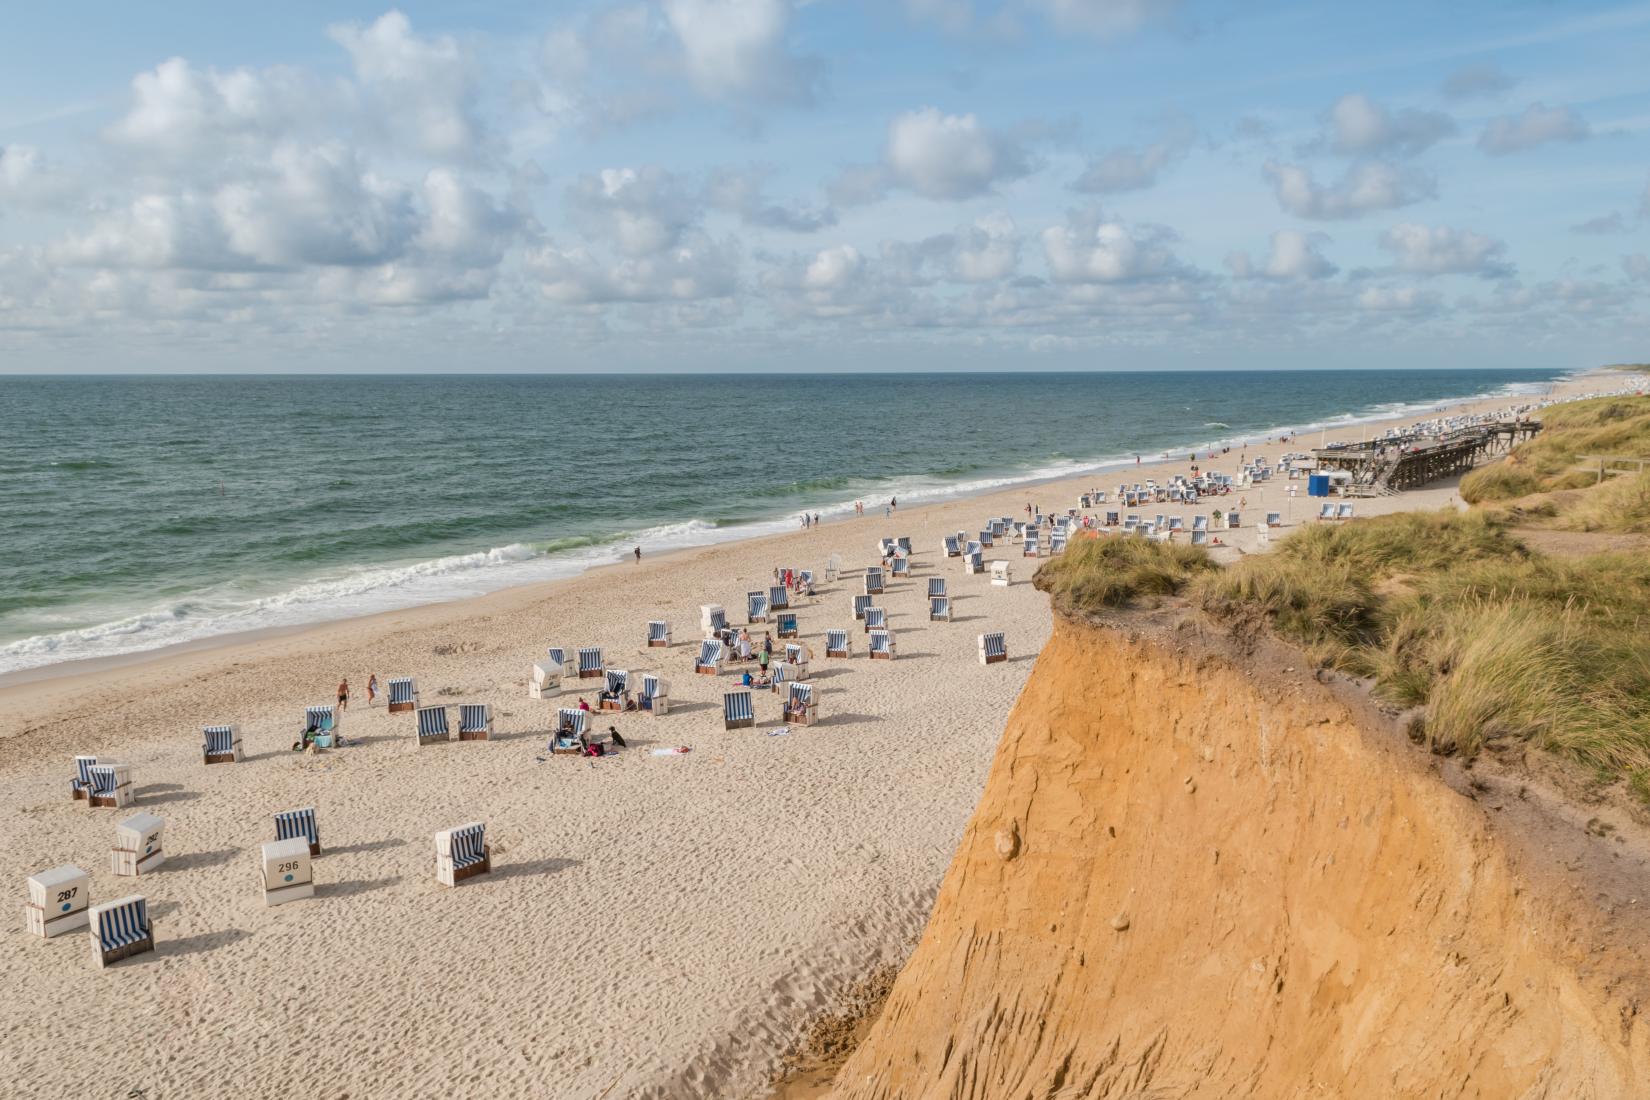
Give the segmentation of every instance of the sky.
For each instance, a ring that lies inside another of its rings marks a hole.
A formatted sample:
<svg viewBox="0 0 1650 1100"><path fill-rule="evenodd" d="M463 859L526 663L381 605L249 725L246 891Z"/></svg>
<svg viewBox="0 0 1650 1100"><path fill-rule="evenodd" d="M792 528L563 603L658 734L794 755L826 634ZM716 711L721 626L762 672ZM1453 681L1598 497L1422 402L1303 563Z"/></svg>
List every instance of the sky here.
<svg viewBox="0 0 1650 1100"><path fill-rule="evenodd" d="M638 2L223 5L177 0L164 5L31 5L9 12L0 46L0 372L1060 370L1375 367L1572 367L1650 357L1650 3L1258 3L1143 0L645 0Z"/></svg>

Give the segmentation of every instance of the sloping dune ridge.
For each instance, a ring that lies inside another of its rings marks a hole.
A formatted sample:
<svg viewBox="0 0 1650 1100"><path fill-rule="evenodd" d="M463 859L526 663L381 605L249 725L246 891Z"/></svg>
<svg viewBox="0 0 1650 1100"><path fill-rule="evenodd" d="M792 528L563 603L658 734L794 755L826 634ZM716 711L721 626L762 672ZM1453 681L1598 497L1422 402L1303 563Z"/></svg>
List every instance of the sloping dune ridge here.
<svg viewBox="0 0 1650 1100"><path fill-rule="evenodd" d="M1060 1100L1163 1097L1625 1097L1650 1095L1650 1041L1641 1011L1648 990L1643 913L1650 887L1639 848L1589 834L1566 808L1515 782L1492 779L1415 751L1346 685L1325 686L1284 663L1289 654L1237 654L1186 622L1137 631L1060 621L1010 719L981 800L946 877L927 928L871 1031L838 1074L832 1096L845 1100L925 1097Z"/></svg>

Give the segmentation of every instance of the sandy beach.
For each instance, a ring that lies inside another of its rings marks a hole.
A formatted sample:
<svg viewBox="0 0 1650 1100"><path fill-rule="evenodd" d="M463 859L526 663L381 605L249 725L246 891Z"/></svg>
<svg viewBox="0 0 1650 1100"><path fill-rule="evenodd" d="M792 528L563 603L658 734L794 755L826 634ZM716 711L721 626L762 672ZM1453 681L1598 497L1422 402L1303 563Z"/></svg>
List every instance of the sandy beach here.
<svg viewBox="0 0 1650 1100"><path fill-rule="evenodd" d="M100 971L84 931L42 941L11 920L0 975L15 993L0 1011L1 1044L18 1094L83 1089L89 1071L102 1091L165 1096L337 1096L760 1097L775 1061L850 981L908 952L977 797L1005 719L1051 629L1050 610L1017 546L986 554L1012 563L1014 584L996 588L938 552L943 533L978 529L986 516L1065 511L1081 492L1187 470L1177 459L909 510L824 524L811 530L652 557L550 584L0 685L0 873L21 903L25 876L67 862L91 872L94 903L142 892L156 923L157 950ZM755 729L722 730L721 694L734 680L693 675L701 603L721 603L741 623L746 591L767 586L776 565L822 570L837 553L846 573L797 608L821 697L821 724L779 736L780 698L758 690ZM549 644L603 646L609 666L663 673L671 683L669 716L612 716L631 748L602 760L549 756L544 749L553 708L578 698L576 679L548 701L527 698L531 664ZM323 839L315 899L266 909L258 879L258 844L273 839L272 812L314 805ZM366 705L367 676L416 675L424 704L491 703L497 728L492 741L417 747L412 717ZM849 606L879 537L911 536L915 569L884 595L899 659L871 662ZM431 834L474 819L487 822L494 872L449 889L434 880ZM107 855L117 822L140 810L165 818L166 865L137 880L113 876ZM130 810L92 810L67 796L76 752L132 764L138 801ZM342 729L353 746L316 755L289 752L306 705L327 704L345 675L355 691ZM1277 481L1243 492L1246 528L1224 534L1226 558L1258 549L1254 520L1271 510L1307 524L1316 504ZM235 766L202 766L200 727L238 723L247 758ZM1359 515L1450 504L1452 483L1355 503ZM928 622L925 582L944 576L956 605L954 622ZM976 662L976 636L1004 630L1011 660L986 668ZM1621 375L1590 373L1559 385L1559 396L1619 387ZM824 631L855 627L852 659L825 659ZM661 617L675 627L671 649L647 649L644 624ZM1318 433L1289 445L1254 442L1249 457L1311 449ZM1234 506L1238 493L1197 508L1153 507L1185 517ZM1476 401L1448 411L1492 411L1530 399ZM1238 449L1199 464L1235 473ZM1357 439L1369 428L1355 424L1326 438Z"/></svg>

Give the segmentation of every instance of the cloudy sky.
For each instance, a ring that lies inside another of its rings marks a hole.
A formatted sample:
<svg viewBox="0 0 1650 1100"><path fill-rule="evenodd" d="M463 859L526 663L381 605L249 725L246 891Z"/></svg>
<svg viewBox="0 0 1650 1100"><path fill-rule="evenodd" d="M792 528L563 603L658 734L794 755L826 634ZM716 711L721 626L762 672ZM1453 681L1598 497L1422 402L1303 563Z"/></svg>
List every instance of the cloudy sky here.
<svg viewBox="0 0 1650 1100"><path fill-rule="evenodd" d="M1357 366L1577 366L1650 354L1650 6L1564 2L1224 3L1193 0L646 0L636 2L228 5L181 0L163 5L35 5L8 13L0 50L0 371L1084 369Z"/></svg>

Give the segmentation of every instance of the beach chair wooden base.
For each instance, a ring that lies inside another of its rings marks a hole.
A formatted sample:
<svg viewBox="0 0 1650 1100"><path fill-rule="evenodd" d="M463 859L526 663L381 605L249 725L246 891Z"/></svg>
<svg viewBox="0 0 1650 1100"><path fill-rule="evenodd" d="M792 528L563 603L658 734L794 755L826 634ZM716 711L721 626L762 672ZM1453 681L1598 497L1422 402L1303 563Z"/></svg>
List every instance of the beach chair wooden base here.
<svg viewBox="0 0 1650 1100"><path fill-rule="evenodd" d="M458 735L459 742L476 741L486 741L490 740L490 731L484 729L482 730L465 731L461 730Z"/></svg>
<svg viewBox="0 0 1650 1100"><path fill-rule="evenodd" d="M995 655L988 655L981 653L979 662L983 665L1006 662L1007 658L1007 654Z"/></svg>
<svg viewBox="0 0 1650 1100"><path fill-rule="evenodd" d="M158 869L165 862L166 856L163 850L156 850L140 858L136 851L120 849L111 849L111 873L117 876L140 876Z"/></svg>
<svg viewBox="0 0 1650 1100"><path fill-rule="evenodd" d="M648 642L648 648L670 648L671 642L667 639L650 639Z"/></svg>
<svg viewBox="0 0 1650 1100"><path fill-rule="evenodd" d="M833 649L827 648L824 655L828 658L849 658L851 650L847 649Z"/></svg>
<svg viewBox="0 0 1650 1100"><path fill-rule="evenodd" d="M754 727L754 718L750 719L739 719L730 721L725 719L724 724L725 729L729 730Z"/></svg>
<svg viewBox="0 0 1650 1100"><path fill-rule="evenodd" d="M306 882L264 891L266 906L274 906L290 902L314 897L315 887L313 882Z"/></svg>
<svg viewBox="0 0 1650 1100"><path fill-rule="evenodd" d="M817 707L809 707L803 713L792 712L786 715L786 719L788 723L799 726L808 727L815 725L818 721Z"/></svg>
<svg viewBox="0 0 1650 1100"><path fill-rule="evenodd" d="M936 613L930 612L930 621L943 621L948 622L952 621L952 616L950 612L940 613Z"/></svg>
<svg viewBox="0 0 1650 1100"><path fill-rule="evenodd" d="M122 808L132 803L133 799L129 786L121 786L113 794L101 796L89 793L88 800L91 808Z"/></svg>
<svg viewBox="0 0 1650 1100"><path fill-rule="evenodd" d="M785 639L789 638L793 639L799 637L799 631L795 629L785 630L787 629L781 629L776 632L776 636L781 639Z"/></svg>
<svg viewBox="0 0 1650 1100"><path fill-rule="evenodd" d="M720 666L695 665L695 674L710 676L717 676L720 671Z"/></svg>
<svg viewBox="0 0 1650 1100"><path fill-rule="evenodd" d="M25 904L26 930L31 934L44 938L50 938L87 927L89 923L89 909L85 908L48 917L44 910L34 905Z"/></svg>
<svg viewBox="0 0 1650 1100"><path fill-rule="evenodd" d="M892 660L895 654L891 651L886 652L870 652L870 658L874 660Z"/></svg>
<svg viewBox="0 0 1650 1100"><path fill-rule="evenodd" d="M94 953L97 957L99 967L105 967L138 954L153 951L154 947L152 921L150 935L128 944L104 951L94 938Z"/></svg>
<svg viewBox="0 0 1650 1100"><path fill-rule="evenodd" d="M387 709L388 713L408 713L417 710L417 702L415 700L407 702L396 702L387 704Z"/></svg>
<svg viewBox="0 0 1650 1100"><path fill-rule="evenodd" d="M455 867L445 860L438 857L437 878L444 885L452 887L465 880L489 873L491 869L490 854L490 844L484 847L484 854L481 860L462 868Z"/></svg>
<svg viewBox="0 0 1650 1100"><path fill-rule="evenodd" d="M880 585L867 585L864 589L864 595L879 595L884 594L884 586Z"/></svg>
<svg viewBox="0 0 1650 1100"><path fill-rule="evenodd" d="M435 735L418 737L418 746L423 747L429 745L440 743L446 743L450 741L450 735L444 733Z"/></svg>
<svg viewBox="0 0 1650 1100"><path fill-rule="evenodd" d="M74 787L71 793L73 801L86 801L88 798L88 792L86 788L82 787Z"/></svg>
<svg viewBox="0 0 1650 1100"><path fill-rule="evenodd" d="M612 700L599 700L599 710L602 712L617 712L622 713L623 709L623 702Z"/></svg>
<svg viewBox="0 0 1650 1100"><path fill-rule="evenodd" d="M243 757L238 746L234 751L227 753L203 753L203 760L205 765L222 764L230 764L240 762Z"/></svg>

